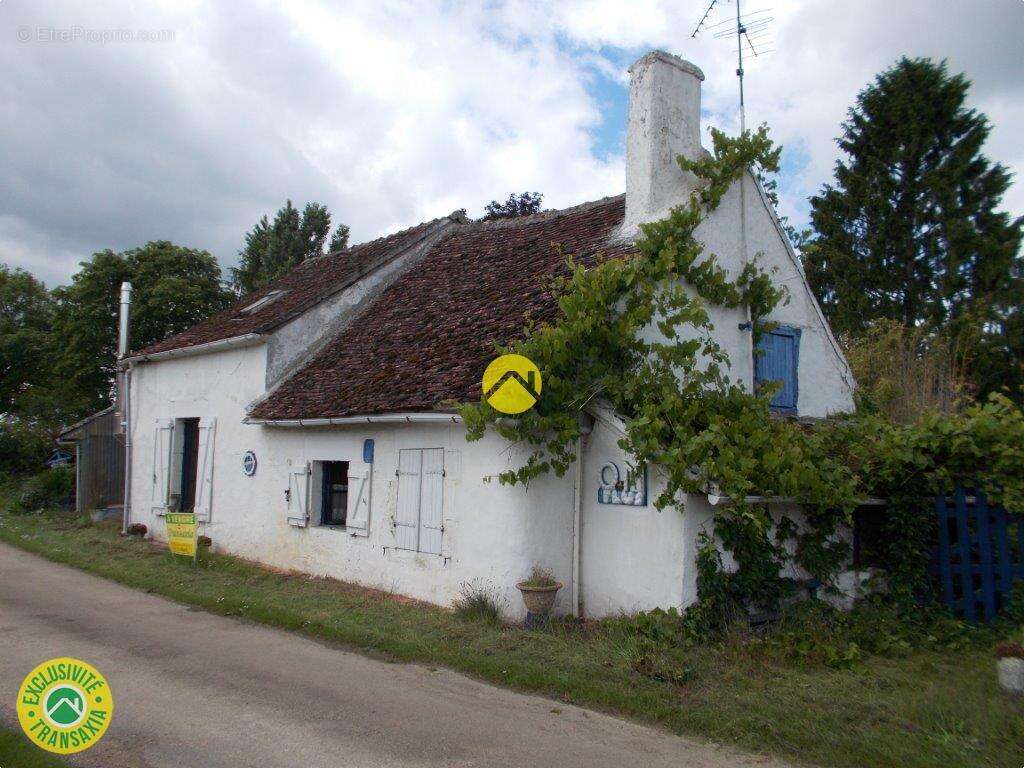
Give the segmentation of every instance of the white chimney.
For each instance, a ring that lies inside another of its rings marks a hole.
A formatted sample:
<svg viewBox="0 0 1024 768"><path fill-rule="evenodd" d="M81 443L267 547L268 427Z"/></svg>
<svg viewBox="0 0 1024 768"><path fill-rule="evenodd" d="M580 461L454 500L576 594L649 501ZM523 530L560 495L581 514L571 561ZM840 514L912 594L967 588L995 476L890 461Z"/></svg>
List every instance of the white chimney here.
<svg viewBox="0 0 1024 768"><path fill-rule="evenodd" d="M626 214L620 233L625 238L635 237L639 224L663 218L670 208L686 200L696 183L695 177L681 170L676 160L679 154L695 160L704 155L700 140L700 112L702 71L692 63L662 51L651 51L630 66L629 108L626 141Z"/></svg>
<svg viewBox="0 0 1024 768"><path fill-rule="evenodd" d="M118 348L118 361L126 356L129 348L130 340L130 308L131 302L132 286L130 282L125 281L121 283L120 298L119 327Z"/></svg>

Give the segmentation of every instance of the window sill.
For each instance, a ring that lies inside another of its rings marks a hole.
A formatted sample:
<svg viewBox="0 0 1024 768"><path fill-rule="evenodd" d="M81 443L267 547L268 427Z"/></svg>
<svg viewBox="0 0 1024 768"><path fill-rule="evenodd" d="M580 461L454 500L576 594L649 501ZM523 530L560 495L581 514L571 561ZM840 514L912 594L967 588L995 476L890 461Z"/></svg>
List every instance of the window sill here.
<svg viewBox="0 0 1024 768"><path fill-rule="evenodd" d="M447 566L451 559L451 555L440 553L430 553L398 548L393 546L382 546L384 556L393 561L403 562L404 561L421 561L425 563L439 563L442 567Z"/></svg>

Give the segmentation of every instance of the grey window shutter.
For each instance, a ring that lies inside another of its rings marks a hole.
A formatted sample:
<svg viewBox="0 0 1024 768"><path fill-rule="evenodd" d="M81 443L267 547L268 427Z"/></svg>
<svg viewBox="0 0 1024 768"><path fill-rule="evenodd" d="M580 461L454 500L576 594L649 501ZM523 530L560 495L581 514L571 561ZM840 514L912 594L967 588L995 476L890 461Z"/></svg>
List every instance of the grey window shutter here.
<svg viewBox="0 0 1024 768"><path fill-rule="evenodd" d="M395 548L416 551L418 547L418 535L420 508L420 479L422 459L422 451L418 449L401 449L399 452L397 501L395 519Z"/></svg>
<svg viewBox="0 0 1024 768"><path fill-rule="evenodd" d="M352 535L366 537L369 533L372 480L372 464L364 464L362 470L350 468L348 478L348 507L346 517L346 528ZM349 467L355 467L354 463Z"/></svg>
<svg viewBox="0 0 1024 768"><path fill-rule="evenodd" d="M154 450L152 480L152 493L151 510L158 515L166 514L168 506L169 481L173 431L173 420L157 419L154 438Z"/></svg>
<svg viewBox="0 0 1024 768"><path fill-rule="evenodd" d="M422 466L420 514L419 551L432 554L442 554L444 463L444 450L439 449L424 449L422 453Z"/></svg>
<svg viewBox="0 0 1024 768"><path fill-rule="evenodd" d="M289 470L289 487L287 497L286 517L289 524L296 527L306 527L309 519L308 501L309 497L309 486L310 466L308 461L301 470Z"/></svg>
<svg viewBox="0 0 1024 768"><path fill-rule="evenodd" d="M209 522L211 518L215 434L216 430L216 417L200 423L198 436L199 442L198 454L199 458L197 469L195 511L199 521Z"/></svg>

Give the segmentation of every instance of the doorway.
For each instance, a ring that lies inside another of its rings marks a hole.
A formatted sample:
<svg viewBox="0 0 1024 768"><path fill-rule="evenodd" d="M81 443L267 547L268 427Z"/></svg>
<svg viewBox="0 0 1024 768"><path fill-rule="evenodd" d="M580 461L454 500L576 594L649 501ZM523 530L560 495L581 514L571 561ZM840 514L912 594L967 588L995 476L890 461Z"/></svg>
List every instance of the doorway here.
<svg viewBox="0 0 1024 768"><path fill-rule="evenodd" d="M199 442L199 418L187 418L182 420L182 454L179 505L179 512L191 512L195 509L197 478Z"/></svg>

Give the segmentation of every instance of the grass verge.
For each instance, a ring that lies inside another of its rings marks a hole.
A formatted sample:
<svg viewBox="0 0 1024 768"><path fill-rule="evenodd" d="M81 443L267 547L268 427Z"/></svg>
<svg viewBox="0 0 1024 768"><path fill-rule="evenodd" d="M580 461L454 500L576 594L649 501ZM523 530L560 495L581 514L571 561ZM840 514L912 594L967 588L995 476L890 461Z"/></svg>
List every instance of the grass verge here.
<svg viewBox="0 0 1024 768"><path fill-rule="evenodd" d="M0 768L66 768L68 764L57 757L31 744L20 730L9 728L4 724L0 722Z"/></svg>
<svg viewBox="0 0 1024 768"><path fill-rule="evenodd" d="M44 557L223 615L235 615L401 660L449 667L491 681L734 745L826 767L887 766L903 768L1020 766L1024 752L1024 703L1005 696L998 690L991 647L968 647L953 651L910 651L901 658L867 657L844 669L790 662L760 645L734 641L699 647L664 649L622 623L555 622L549 631L530 632L496 623L483 610L484 620L463 619L455 613L331 580L280 574L232 557L210 554L196 569L173 561L162 548L117 536L116 530L50 514L11 515L0 512L0 540Z"/></svg>

